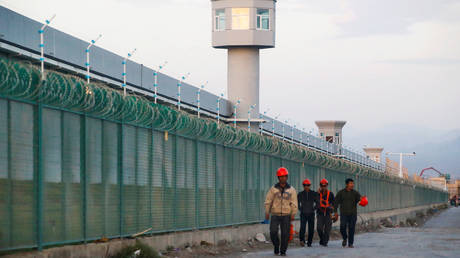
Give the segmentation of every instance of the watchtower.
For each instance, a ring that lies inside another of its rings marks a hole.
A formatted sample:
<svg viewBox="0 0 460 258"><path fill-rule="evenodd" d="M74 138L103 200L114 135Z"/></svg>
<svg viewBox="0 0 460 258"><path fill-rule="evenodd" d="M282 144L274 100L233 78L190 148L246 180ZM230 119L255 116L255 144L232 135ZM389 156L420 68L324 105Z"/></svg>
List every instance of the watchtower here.
<svg viewBox="0 0 460 258"><path fill-rule="evenodd" d="M231 103L236 104L238 100L242 100L238 108L237 117L240 122L244 122L248 117L248 112L251 106L255 105L251 112L251 117L258 117L259 113L259 75L260 71L259 66L260 59L259 54L260 49L275 47L275 26L276 0L211 0L212 4L213 27L212 30L212 47L217 48L228 49L228 66L227 83L228 97ZM254 124L255 128L259 124Z"/></svg>

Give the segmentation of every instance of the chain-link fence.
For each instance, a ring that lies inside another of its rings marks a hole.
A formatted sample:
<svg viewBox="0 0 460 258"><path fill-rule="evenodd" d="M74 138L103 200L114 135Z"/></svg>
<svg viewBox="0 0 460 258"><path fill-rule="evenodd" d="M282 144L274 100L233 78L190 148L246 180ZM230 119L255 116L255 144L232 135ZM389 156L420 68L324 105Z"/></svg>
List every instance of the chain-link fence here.
<svg viewBox="0 0 460 258"><path fill-rule="evenodd" d="M139 96L123 96L117 91L102 85L86 84L78 78L53 72L47 73L47 81L40 83L38 71L32 66L1 58L0 67L0 250L34 248L69 243L84 242L98 239L123 237L147 230L148 234L261 222L263 218L263 202L266 192L274 182L276 168L286 166L290 174L289 181L297 189L301 188L300 182L308 176L316 186L323 177L328 179L333 192L343 187L345 179L350 177L356 180L358 191L368 196L370 205L359 211L368 212L444 202L448 199L446 192L385 175L373 170L268 137L250 133L224 125L218 126L213 120L203 119L160 105L156 105Z"/></svg>

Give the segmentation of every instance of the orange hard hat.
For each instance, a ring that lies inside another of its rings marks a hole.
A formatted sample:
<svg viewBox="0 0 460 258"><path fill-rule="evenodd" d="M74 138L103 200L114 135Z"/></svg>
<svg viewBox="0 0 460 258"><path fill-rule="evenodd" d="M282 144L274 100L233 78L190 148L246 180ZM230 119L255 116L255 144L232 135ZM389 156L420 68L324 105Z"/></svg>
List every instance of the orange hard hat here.
<svg viewBox="0 0 460 258"><path fill-rule="evenodd" d="M320 185L328 185L328 181L326 179L322 179L320 182Z"/></svg>
<svg viewBox="0 0 460 258"><path fill-rule="evenodd" d="M362 196L360 201L359 204L359 205L364 207L368 205L368 200L366 196Z"/></svg>
<svg viewBox="0 0 460 258"><path fill-rule="evenodd" d="M311 183L309 179L305 179L303 182L303 185L311 185Z"/></svg>
<svg viewBox="0 0 460 258"><path fill-rule="evenodd" d="M287 176L288 174L288 170L285 168L284 167L280 167L277 171L277 177L283 176Z"/></svg>

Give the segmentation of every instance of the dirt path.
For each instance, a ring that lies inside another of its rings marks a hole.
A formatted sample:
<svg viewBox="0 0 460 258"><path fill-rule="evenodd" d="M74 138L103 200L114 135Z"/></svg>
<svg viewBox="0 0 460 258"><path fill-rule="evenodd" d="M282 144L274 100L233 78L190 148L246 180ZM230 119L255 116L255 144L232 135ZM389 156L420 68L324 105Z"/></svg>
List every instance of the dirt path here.
<svg viewBox="0 0 460 258"><path fill-rule="evenodd" d="M432 218L421 228L394 228L386 229L382 232L358 234L355 238L355 249L341 248L341 240L331 241L328 248L320 247L316 242L312 248L293 248L288 250L288 257L419 257L460 257L460 208L451 208ZM263 252L250 253L239 256L248 258L259 257L273 257L272 251L261 251Z"/></svg>

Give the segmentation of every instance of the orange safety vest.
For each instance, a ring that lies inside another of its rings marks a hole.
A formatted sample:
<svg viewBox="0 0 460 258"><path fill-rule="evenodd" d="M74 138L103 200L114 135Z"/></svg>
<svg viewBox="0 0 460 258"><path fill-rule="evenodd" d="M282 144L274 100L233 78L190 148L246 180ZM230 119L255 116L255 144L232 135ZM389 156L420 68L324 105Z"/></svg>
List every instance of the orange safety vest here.
<svg viewBox="0 0 460 258"><path fill-rule="evenodd" d="M328 189L327 194L326 200L323 199L323 195L321 191L320 192L320 207L324 209L324 213L326 214L327 208L331 206L329 202L330 191Z"/></svg>

